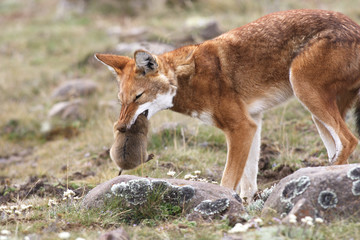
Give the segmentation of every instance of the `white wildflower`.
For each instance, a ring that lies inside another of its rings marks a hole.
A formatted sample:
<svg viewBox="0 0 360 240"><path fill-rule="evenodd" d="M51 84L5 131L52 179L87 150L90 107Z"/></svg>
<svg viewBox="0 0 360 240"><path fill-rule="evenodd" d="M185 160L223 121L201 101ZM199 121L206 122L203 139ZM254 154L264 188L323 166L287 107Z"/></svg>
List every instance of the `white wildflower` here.
<svg viewBox="0 0 360 240"><path fill-rule="evenodd" d="M292 214L289 214L288 218L289 216L289 223L296 224L297 223L297 219L296 215Z"/></svg>
<svg viewBox="0 0 360 240"><path fill-rule="evenodd" d="M197 170L195 171L194 172L195 175L200 175L201 173L201 171L199 170Z"/></svg>
<svg viewBox="0 0 360 240"><path fill-rule="evenodd" d="M76 196L75 195L74 200L79 200L83 197Z"/></svg>
<svg viewBox="0 0 360 240"><path fill-rule="evenodd" d="M17 210L16 211L15 209L14 214L17 216L21 215L21 211Z"/></svg>
<svg viewBox="0 0 360 240"><path fill-rule="evenodd" d="M315 225L313 223L313 218L309 216L307 216L303 218L302 217L301 222L305 224L306 225L311 226Z"/></svg>
<svg viewBox="0 0 360 240"><path fill-rule="evenodd" d="M311 226L313 226L314 225L312 221L308 221L307 220L306 225Z"/></svg>
<svg viewBox="0 0 360 240"><path fill-rule="evenodd" d="M85 240L87 239L80 237L78 237L74 240Z"/></svg>
<svg viewBox="0 0 360 240"><path fill-rule="evenodd" d="M70 238L70 233L68 232L62 232L58 234L58 237L61 239L66 239Z"/></svg>
<svg viewBox="0 0 360 240"><path fill-rule="evenodd" d="M263 224L263 220L260 218L256 218L253 220L256 224L261 225Z"/></svg>
<svg viewBox="0 0 360 240"><path fill-rule="evenodd" d="M184 177L185 180L188 180L196 178L197 177L191 174L186 174Z"/></svg>
<svg viewBox="0 0 360 240"><path fill-rule="evenodd" d="M9 209L6 209L5 212L6 213L10 215L10 213L11 215L13 211Z"/></svg>
<svg viewBox="0 0 360 240"><path fill-rule="evenodd" d="M218 184L218 182L217 181L213 181L210 183L214 184Z"/></svg>
<svg viewBox="0 0 360 240"><path fill-rule="evenodd" d="M6 236L0 235L0 240L7 240L10 239Z"/></svg>
<svg viewBox="0 0 360 240"><path fill-rule="evenodd" d="M11 232L9 230L3 229L5 230L1 230L1 234L4 235L11 235Z"/></svg>
<svg viewBox="0 0 360 240"><path fill-rule="evenodd" d="M76 194L70 189L66 189L68 190L64 192L63 197L66 198L71 198Z"/></svg>
<svg viewBox="0 0 360 240"><path fill-rule="evenodd" d="M29 209L33 208L33 205L29 205L21 204L20 207L21 211L25 211Z"/></svg>
<svg viewBox="0 0 360 240"><path fill-rule="evenodd" d="M245 232L249 229L250 225L249 224L245 224L237 223L236 224L233 228L228 231L228 233L236 233Z"/></svg>
<svg viewBox="0 0 360 240"><path fill-rule="evenodd" d="M18 208L18 206L16 205L10 206L10 209L13 210L17 210Z"/></svg>
<svg viewBox="0 0 360 240"><path fill-rule="evenodd" d="M201 178L197 180L200 182L208 182L207 179Z"/></svg>
<svg viewBox="0 0 360 240"><path fill-rule="evenodd" d="M319 217L315 218L315 222L320 224L324 223L324 220L321 218L317 218Z"/></svg>
<svg viewBox="0 0 360 240"><path fill-rule="evenodd" d="M4 205L1 205L0 207L0 211L4 211L8 209L8 207Z"/></svg>
<svg viewBox="0 0 360 240"><path fill-rule="evenodd" d="M167 175L173 177L176 173L177 172L173 171L169 170L167 173Z"/></svg>
<svg viewBox="0 0 360 240"><path fill-rule="evenodd" d="M56 200L52 199L49 199L48 204L49 207L56 206L58 204Z"/></svg>

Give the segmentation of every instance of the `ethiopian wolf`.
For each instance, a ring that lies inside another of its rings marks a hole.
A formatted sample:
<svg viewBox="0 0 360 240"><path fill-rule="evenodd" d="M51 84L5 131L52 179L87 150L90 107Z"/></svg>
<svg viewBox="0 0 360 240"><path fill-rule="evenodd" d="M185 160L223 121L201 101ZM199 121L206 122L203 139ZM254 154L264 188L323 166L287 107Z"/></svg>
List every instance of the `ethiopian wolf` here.
<svg viewBox="0 0 360 240"><path fill-rule="evenodd" d="M226 135L228 149L227 160L222 178L221 185L234 189L239 185L242 197L252 197L257 190L257 178L262 113L272 107L282 103L294 95L310 112L326 148L330 163L344 164L357 145L358 141L345 125L344 118L347 110L356 103L356 115L360 117L360 103L359 99L360 79L360 26L341 13L319 10L293 10L269 14L255 21L199 44L186 46L160 55L154 55L146 51L140 50L135 52L134 59L126 57L106 54L96 54L96 58L109 67L116 75L119 87L118 97L122 105L120 116L115 125L115 131L123 131L131 126L140 114L144 114L149 118L162 109L168 109L198 118L221 129ZM360 118L356 124L360 126Z"/></svg>

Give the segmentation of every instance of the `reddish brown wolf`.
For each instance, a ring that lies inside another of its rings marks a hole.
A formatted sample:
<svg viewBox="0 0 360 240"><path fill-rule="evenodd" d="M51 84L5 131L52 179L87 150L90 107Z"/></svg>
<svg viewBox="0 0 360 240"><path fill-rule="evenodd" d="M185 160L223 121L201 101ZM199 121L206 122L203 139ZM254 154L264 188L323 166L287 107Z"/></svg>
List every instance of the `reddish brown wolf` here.
<svg viewBox="0 0 360 240"><path fill-rule="evenodd" d="M226 33L214 39L195 45L186 46L158 56L142 50L136 51L133 59L127 57L104 54L96 54L96 58L105 64L116 74L120 90L118 96L122 104L120 116L114 127L115 131L123 131L131 126L140 114L144 114L149 118L160 110L169 109L200 119L223 130L226 136L228 148L227 160L221 183L224 186L234 189L239 185L242 197L252 197L257 190L257 178L262 112L285 101L294 95L311 113L316 126L328 152L329 162L337 164L344 164L357 145L358 141L345 125L344 118L347 111L356 101L357 126L360 126L360 103L359 99L360 79L360 26L341 13L319 10L292 10L269 14L255 21Z"/></svg>

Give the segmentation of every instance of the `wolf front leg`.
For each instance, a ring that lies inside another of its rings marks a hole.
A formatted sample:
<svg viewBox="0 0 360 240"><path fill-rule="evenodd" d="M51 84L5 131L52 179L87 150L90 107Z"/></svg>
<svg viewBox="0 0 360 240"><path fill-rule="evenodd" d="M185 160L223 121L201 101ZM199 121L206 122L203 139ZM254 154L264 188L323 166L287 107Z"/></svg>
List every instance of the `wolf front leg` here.
<svg viewBox="0 0 360 240"><path fill-rule="evenodd" d="M243 176L245 167L249 156L250 150L252 147L254 138L258 128L261 128L254 121L250 116L244 116L242 120L237 122L237 124L228 129L224 130L226 137L228 149L227 160L221 182L221 185L235 190ZM256 182L257 166L252 166L255 164L251 164L245 169L247 170L245 178L241 181L245 181L244 184L241 184L241 196L251 198L253 193L257 189L246 189L249 188L256 188ZM257 163L257 159L249 159L249 161ZM255 179L247 179L250 176ZM254 174L251 172L254 171Z"/></svg>

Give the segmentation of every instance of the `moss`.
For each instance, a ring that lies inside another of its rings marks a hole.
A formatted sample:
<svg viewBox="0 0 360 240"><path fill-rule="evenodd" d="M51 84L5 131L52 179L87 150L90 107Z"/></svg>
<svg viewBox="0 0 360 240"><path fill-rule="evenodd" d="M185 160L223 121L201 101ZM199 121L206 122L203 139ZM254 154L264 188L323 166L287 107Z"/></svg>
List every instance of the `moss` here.
<svg viewBox="0 0 360 240"><path fill-rule="evenodd" d="M230 201L228 198L221 198L223 199L218 199L213 201L209 200L205 200L203 201L198 205L193 210L207 216L218 214L223 212L229 207Z"/></svg>
<svg viewBox="0 0 360 240"><path fill-rule="evenodd" d="M318 202L322 208L327 209L336 207L337 202L338 204L338 199L336 193L331 190L327 190L320 192L320 193L318 197Z"/></svg>

